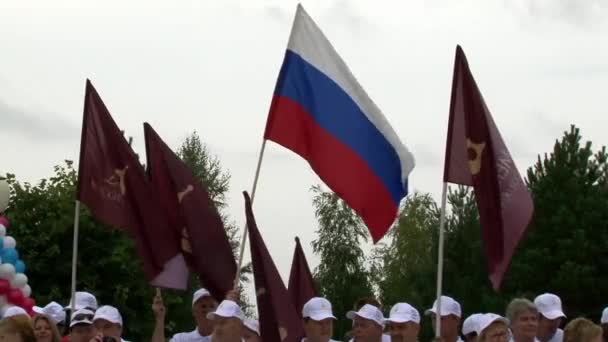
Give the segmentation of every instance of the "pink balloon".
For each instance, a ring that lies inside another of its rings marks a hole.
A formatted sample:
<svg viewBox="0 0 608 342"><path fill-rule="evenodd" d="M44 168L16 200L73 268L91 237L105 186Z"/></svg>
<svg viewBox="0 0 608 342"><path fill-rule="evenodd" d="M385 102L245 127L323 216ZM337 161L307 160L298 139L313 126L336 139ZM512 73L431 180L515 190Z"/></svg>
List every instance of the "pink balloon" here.
<svg viewBox="0 0 608 342"><path fill-rule="evenodd" d="M17 306L21 306L23 302L24 298L22 293L20 289L12 288L9 292L7 296L8 301L13 304Z"/></svg>
<svg viewBox="0 0 608 342"><path fill-rule="evenodd" d="M27 311L29 311L33 310L33 306L35 305L35 301L31 298L25 298L22 300L22 304L21 307Z"/></svg>
<svg viewBox="0 0 608 342"><path fill-rule="evenodd" d="M0 224L1 224L7 228L8 228L9 224L9 222L7 218L5 217L7 216L0 216Z"/></svg>

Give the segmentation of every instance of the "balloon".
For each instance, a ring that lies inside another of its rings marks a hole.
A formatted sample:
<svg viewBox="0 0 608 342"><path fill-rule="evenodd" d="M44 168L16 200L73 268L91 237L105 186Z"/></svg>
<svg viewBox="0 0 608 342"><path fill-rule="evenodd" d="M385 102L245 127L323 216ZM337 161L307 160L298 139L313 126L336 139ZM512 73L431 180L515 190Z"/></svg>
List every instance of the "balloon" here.
<svg viewBox="0 0 608 342"><path fill-rule="evenodd" d="M5 236L3 242L3 247L6 249L15 249L16 247L16 240L11 236Z"/></svg>
<svg viewBox="0 0 608 342"><path fill-rule="evenodd" d="M23 294L23 296L27 298L31 296L32 289L31 289L30 285L27 284L22 287L21 286L21 290Z"/></svg>
<svg viewBox="0 0 608 342"><path fill-rule="evenodd" d="M1 223L0 224L0 236L3 237L6 235L6 229L7 231L6 225L5 225Z"/></svg>
<svg viewBox="0 0 608 342"><path fill-rule="evenodd" d="M7 208L9 201L9 186L6 180L0 180L0 213L5 212L3 211Z"/></svg>
<svg viewBox="0 0 608 342"><path fill-rule="evenodd" d="M3 295L8 293L10 289L10 282L5 279L0 279L0 294L2 294Z"/></svg>
<svg viewBox="0 0 608 342"><path fill-rule="evenodd" d="M13 248L5 248L2 252L2 253L1 257L5 265L6 263L14 265L18 259L19 257L17 250ZM6 240L8 237L4 239Z"/></svg>
<svg viewBox="0 0 608 342"><path fill-rule="evenodd" d="M35 303L34 299L30 298L24 298L21 306L27 311L28 311L32 310Z"/></svg>
<svg viewBox="0 0 608 342"><path fill-rule="evenodd" d="M7 228L8 228L9 224L9 222L6 216L4 216L0 215L0 224L1 224Z"/></svg>
<svg viewBox="0 0 608 342"><path fill-rule="evenodd" d="M15 276L16 270L15 272L15 268L12 264L6 263L0 265L0 277L1 279L10 280Z"/></svg>
<svg viewBox="0 0 608 342"><path fill-rule="evenodd" d="M25 263L21 260L17 260L14 266L17 273L25 273L26 268Z"/></svg>
<svg viewBox="0 0 608 342"><path fill-rule="evenodd" d="M0 295L0 308L1 308L8 303L7 300L6 296L4 295Z"/></svg>
<svg viewBox="0 0 608 342"><path fill-rule="evenodd" d="M20 289L11 288L9 292L7 298L9 302L10 303L19 306L21 306L24 299L24 297Z"/></svg>
<svg viewBox="0 0 608 342"><path fill-rule="evenodd" d="M10 283L11 287L15 288L19 288L19 289L24 286L28 283L28 279L26 275L22 273L17 273L14 277L14 278L10 280Z"/></svg>

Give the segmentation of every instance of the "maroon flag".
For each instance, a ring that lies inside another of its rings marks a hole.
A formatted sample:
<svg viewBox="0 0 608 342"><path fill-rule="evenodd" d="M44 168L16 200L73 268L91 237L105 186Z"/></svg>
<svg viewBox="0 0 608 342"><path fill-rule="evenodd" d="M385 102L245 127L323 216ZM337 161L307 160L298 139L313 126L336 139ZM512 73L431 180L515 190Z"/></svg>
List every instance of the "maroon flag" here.
<svg viewBox="0 0 608 342"><path fill-rule="evenodd" d="M246 211L247 228L250 236L250 246L257 300L258 314L260 323L261 339L266 342L299 342L304 335L301 321L291 301L288 293L276 267L258 230L252 210L249 195L244 191Z"/></svg>
<svg viewBox="0 0 608 342"><path fill-rule="evenodd" d="M191 269L197 274L204 285L218 300L224 298L226 293L232 289L236 270L235 259L222 220L209 195L200 180L196 178L186 164L175 155L149 124L145 123L144 126L149 177L151 182L157 190L160 200L170 219L170 224L175 233L180 236L180 249Z"/></svg>
<svg viewBox="0 0 608 342"><path fill-rule="evenodd" d="M504 275L516 248L531 220L533 212L533 201L496 126L472 75L462 48L458 45L456 52L451 99L444 174L444 181L459 184L473 186L479 213L485 252L489 270L489 277L495 290L499 289Z"/></svg>
<svg viewBox="0 0 608 342"><path fill-rule="evenodd" d="M317 296L317 292L315 289L314 281L298 237L294 238L296 243L290 274L288 289L289 294L297 312L301 318L302 309L305 303L312 298Z"/></svg>
<svg viewBox="0 0 608 342"><path fill-rule="evenodd" d="M156 195L147 183L144 170L95 89L89 80L87 80L84 108L77 192L77 199L86 205L97 219L109 225L124 229L134 238L147 278L151 281L161 274L166 265L178 254L178 246L170 242L175 241L168 227L168 221L156 200Z"/></svg>

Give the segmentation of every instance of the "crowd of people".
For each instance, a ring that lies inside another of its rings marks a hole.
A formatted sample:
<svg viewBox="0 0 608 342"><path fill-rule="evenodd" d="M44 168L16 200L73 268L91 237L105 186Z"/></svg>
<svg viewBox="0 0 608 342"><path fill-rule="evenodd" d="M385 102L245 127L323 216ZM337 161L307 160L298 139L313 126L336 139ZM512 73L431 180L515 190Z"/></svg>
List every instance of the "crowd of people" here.
<svg viewBox="0 0 608 342"><path fill-rule="evenodd" d="M532 300L517 298L511 301L506 308L504 316L494 313L476 313L469 316L461 323L462 313L461 305L451 297L442 295L439 306L437 301L424 313L430 317L433 328L440 326L440 336L433 342L608 342L608 307L603 311L598 324L586 318L577 318L570 321L561 329L566 318L560 298L556 294L544 293ZM44 307L34 307L35 317L30 317L25 310L15 306L7 309L0 321L0 342L126 342L123 338L123 320L118 309L109 305L98 306L95 296L87 292L77 292L75 296L74 311L66 325L67 312L72 308L72 303L65 307L53 302ZM239 305L237 292L230 292L220 304L206 289L199 289L192 297L192 313L195 323L195 330L174 334L168 341L173 342L262 342L258 320L245 316ZM398 303L392 306L389 317L384 317L380 303L373 298L364 298L355 303L354 309L346 314L346 318L352 320L352 329L344 339L350 342L418 342L421 324L421 316L418 310L407 303ZM331 304L326 298L316 297L309 300L301 309L302 322L305 334L301 342L332 342L334 317ZM150 342L165 342L165 320L166 312L161 295L157 293L151 306L156 321Z"/></svg>

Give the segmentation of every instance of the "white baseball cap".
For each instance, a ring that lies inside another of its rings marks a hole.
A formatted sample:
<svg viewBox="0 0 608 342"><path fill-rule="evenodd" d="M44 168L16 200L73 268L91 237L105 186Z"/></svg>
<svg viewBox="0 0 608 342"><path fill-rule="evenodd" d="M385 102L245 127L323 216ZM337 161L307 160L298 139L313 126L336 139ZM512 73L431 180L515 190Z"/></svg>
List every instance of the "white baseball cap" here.
<svg viewBox="0 0 608 342"><path fill-rule="evenodd" d="M462 333L463 335L467 335L471 333L476 332L476 328L477 320L480 317L484 315L480 313L474 313L466 318L463 323L462 326Z"/></svg>
<svg viewBox="0 0 608 342"><path fill-rule="evenodd" d="M420 323L420 315L418 311L414 307L407 303L396 303L392 308L388 319L386 319L386 322L400 323L409 322Z"/></svg>
<svg viewBox="0 0 608 342"><path fill-rule="evenodd" d="M97 310L98 306L97 300L95 296L88 292L75 292L75 311L79 310L83 308L88 308L93 310ZM71 309L72 305L72 301L70 299L70 303L64 309Z"/></svg>
<svg viewBox="0 0 608 342"><path fill-rule="evenodd" d="M321 297L314 297L304 304L302 311L302 318L309 318L315 321L320 321L329 318L335 319L337 318L333 315L331 303L326 299Z"/></svg>
<svg viewBox="0 0 608 342"><path fill-rule="evenodd" d="M380 326L384 326L385 319L381 311L375 306L368 304L366 304L360 308L359 311L351 311L347 312L346 317L349 319L354 320L355 316L374 321Z"/></svg>
<svg viewBox="0 0 608 342"><path fill-rule="evenodd" d="M535 298L534 303L540 313L546 318L551 320L556 319L561 317L565 318L566 316L562 310L562 304L561 300L557 295L549 293L545 293L540 295Z"/></svg>
<svg viewBox="0 0 608 342"><path fill-rule="evenodd" d="M260 331L259 323L258 320L253 319L249 318L245 318L244 321L244 325L249 329L254 332L259 336L261 336Z"/></svg>
<svg viewBox="0 0 608 342"><path fill-rule="evenodd" d="M103 319L112 323L120 325L122 328L123 324L122 317L118 309L112 306L105 305L100 307L95 313L93 318L93 322L100 319Z"/></svg>
<svg viewBox="0 0 608 342"><path fill-rule="evenodd" d="M600 322L602 324L608 323L608 307L607 307L603 310Z"/></svg>
<svg viewBox="0 0 608 342"><path fill-rule="evenodd" d="M27 311L20 307L16 306L9 306L5 311L3 315L3 318L5 318L23 315L29 317Z"/></svg>
<svg viewBox="0 0 608 342"><path fill-rule="evenodd" d="M194 305L198 300L203 298L206 297L211 297L211 295L209 291L206 289L202 288L193 293L192 305Z"/></svg>
<svg viewBox="0 0 608 342"><path fill-rule="evenodd" d="M44 315L48 317L56 324L64 322L66 317L66 313L61 305L53 301L44 307L34 306L33 310L35 313Z"/></svg>
<svg viewBox="0 0 608 342"><path fill-rule="evenodd" d="M216 316L227 318L237 318L242 321L244 320L244 315L241 309L237 303L231 300L223 300L220 304L215 311L207 314L207 319L214 320Z"/></svg>
<svg viewBox="0 0 608 342"><path fill-rule="evenodd" d="M75 326L76 325L81 324L92 325L93 323L94 312L88 309L84 308L82 309L77 310L71 315L70 328L71 328Z"/></svg>
<svg viewBox="0 0 608 342"><path fill-rule="evenodd" d="M461 318L461 307L459 303L452 298L447 296L441 296L441 307L440 313L442 317L445 316L454 315ZM432 313L435 314L437 313L437 301L436 299L431 309L426 310L425 313L428 315Z"/></svg>
<svg viewBox="0 0 608 342"><path fill-rule="evenodd" d="M508 326L510 322L505 318L499 315L491 313L487 313L476 317L475 320L475 331L479 337L483 331L485 329L493 323L499 321L497 322L502 322Z"/></svg>

